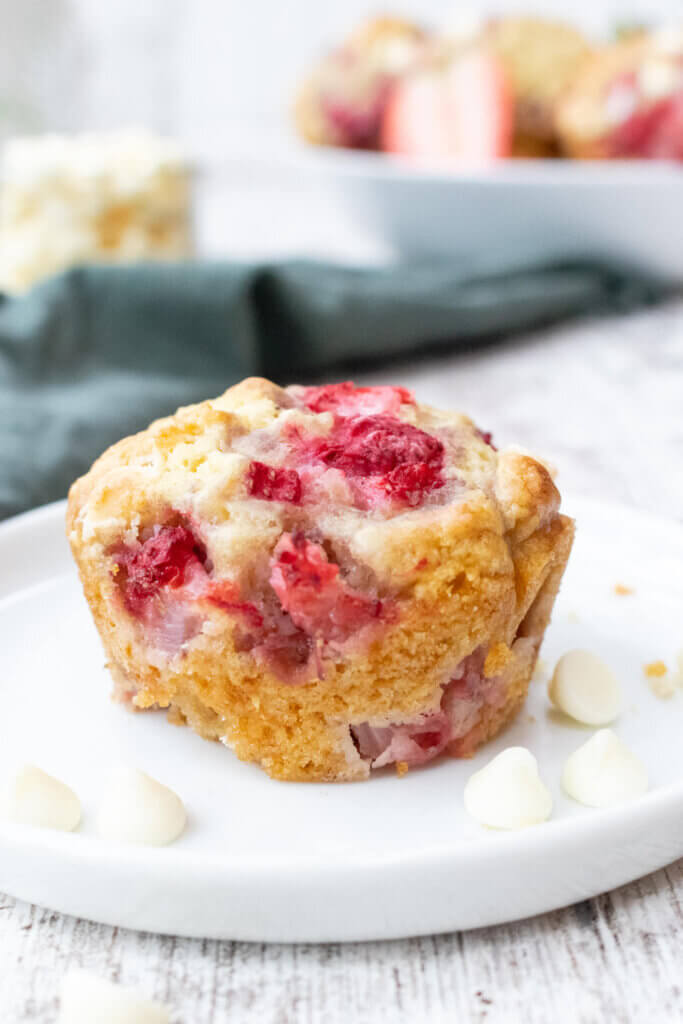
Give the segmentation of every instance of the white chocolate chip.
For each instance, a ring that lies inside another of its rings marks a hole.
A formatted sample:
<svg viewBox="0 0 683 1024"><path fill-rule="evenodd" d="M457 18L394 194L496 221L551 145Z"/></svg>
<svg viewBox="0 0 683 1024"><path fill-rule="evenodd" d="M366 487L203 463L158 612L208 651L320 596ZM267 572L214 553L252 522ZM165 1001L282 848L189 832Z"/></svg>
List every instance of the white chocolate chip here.
<svg viewBox="0 0 683 1024"><path fill-rule="evenodd" d="M613 721L621 711L622 701L620 686L612 671L601 659L587 651L573 650L566 653L559 659L548 687L548 696L553 704L576 721L589 725L605 725Z"/></svg>
<svg viewBox="0 0 683 1024"><path fill-rule="evenodd" d="M28 764L21 767L10 779L6 785L2 801L3 817L16 823L31 825L65 831L72 831L78 827L81 819L81 805L78 797L66 784L44 772L35 765Z"/></svg>
<svg viewBox="0 0 683 1024"><path fill-rule="evenodd" d="M647 772L641 762L623 743L611 729L602 729L597 732L568 758L563 771L562 786L567 795L578 802L590 807L606 807L643 794L648 788Z"/></svg>
<svg viewBox="0 0 683 1024"><path fill-rule="evenodd" d="M173 791L138 769L125 766L112 776L101 802L97 816L97 831L102 838L120 842L162 846L172 842L183 832L186 822L186 813L183 803Z"/></svg>
<svg viewBox="0 0 683 1024"><path fill-rule="evenodd" d="M161 1004L151 1001L133 989L116 985L84 970L72 970L64 977L61 990L60 1013L57 1024L132 1024L168 1024L170 1018L169 1013Z"/></svg>
<svg viewBox="0 0 683 1024"><path fill-rule="evenodd" d="M492 828L507 829L518 829L548 820L552 810L552 796L539 777L536 759L525 747L511 747L499 754L482 769L472 775L465 786L464 795L465 808L470 815L481 824Z"/></svg>

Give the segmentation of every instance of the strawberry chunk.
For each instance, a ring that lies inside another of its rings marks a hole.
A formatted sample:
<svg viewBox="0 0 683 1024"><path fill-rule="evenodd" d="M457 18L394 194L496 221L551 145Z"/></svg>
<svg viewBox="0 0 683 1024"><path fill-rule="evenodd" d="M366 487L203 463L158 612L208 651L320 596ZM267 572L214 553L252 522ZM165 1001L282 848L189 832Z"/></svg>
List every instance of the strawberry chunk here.
<svg viewBox="0 0 683 1024"><path fill-rule="evenodd" d="M423 462L403 464L397 466L388 473L380 482L380 487L388 495L390 499L402 502L412 507L418 506L427 492L443 487L443 479L441 475L441 462L429 463Z"/></svg>
<svg viewBox="0 0 683 1024"><path fill-rule="evenodd" d="M339 470L354 482L357 500L372 506L395 502L417 507L428 493L443 486L444 446L437 438L390 415L379 414L338 420L328 436L310 441L304 447L304 455L332 469Z"/></svg>
<svg viewBox="0 0 683 1024"><path fill-rule="evenodd" d="M444 446L438 438L391 415L381 414L337 418L330 433L323 437L304 437L296 428L289 433L288 439L301 463L341 472L350 481L358 507L382 507L389 503L406 504L414 508L421 503L428 493L443 486Z"/></svg>
<svg viewBox="0 0 683 1024"><path fill-rule="evenodd" d="M360 755L371 762L373 769L400 762L415 766L431 761L452 744L465 738L477 724L482 705L498 699L500 688L498 681L487 679L483 673L486 651L482 646L468 656L459 664L453 677L444 687L440 710L419 716L417 721L375 726L367 722L351 726L351 735ZM467 748L457 748L454 752L463 757Z"/></svg>
<svg viewBox="0 0 683 1024"><path fill-rule="evenodd" d="M500 63L493 55L478 49L472 49L453 60L445 70L434 68L409 75L395 84L384 111L381 132L381 148L388 152L424 159L455 160L477 163L511 155L514 100Z"/></svg>
<svg viewBox="0 0 683 1024"><path fill-rule="evenodd" d="M206 595L207 600L226 611L242 616L247 624L254 629L260 629L263 625L263 616L255 604L240 599L239 589L236 584L228 580L211 581L207 586Z"/></svg>
<svg viewBox="0 0 683 1024"><path fill-rule="evenodd" d="M483 431L478 428L475 428L475 433L481 440L495 451L498 451L497 446L494 444L492 434L490 431Z"/></svg>
<svg viewBox="0 0 683 1024"><path fill-rule="evenodd" d="M257 498L265 500L284 501L296 504L301 503L302 491L302 486L300 478L296 470L269 466L259 461L252 461L247 474L247 482L250 494Z"/></svg>
<svg viewBox="0 0 683 1024"><path fill-rule="evenodd" d="M367 94L363 96L347 97L323 95L321 99L322 112L329 123L333 135L339 144L350 148L369 149L376 148L381 116L388 93L389 82L387 78L379 77L374 81L367 83Z"/></svg>
<svg viewBox="0 0 683 1024"><path fill-rule="evenodd" d="M404 387L383 386L367 387L357 387L350 381L335 384L303 388L303 402L312 411L318 413L330 410L341 417L382 413L397 414L402 404L414 404L414 394Z"/></svg>
<svg viewBox="0 0 683 1024"><path fill-rule="evenodd" d="M203 566L206 559L206 551L200 540L185 526L163 526L143 543L119 552L115 557L115 562L123 577L123 592L126 605L131 614L140 615L147 601L165 587L177 588L183 585L191 568Z"/></svg>
<svg viewBox="0 0 683 1024"><path fill-rule="evenodd" d="M679 160L683 160L683 91L679 91L652 104L639 108L614 129L610 142L611 154L615 157L634 157Z"/></svg>
<svg viewBox="0 0 683 1024"><path fill-rule="evenodd" d="M337 424L331 435L318 443L316 456L328 466L342 470L348 477L363 477L388 474L399 466L434 463L441 467L444 451L442 443L435 437L407 423L386 415L372 415L344 420Z"/></svg>
<svg viewBox="0 0 683 1024"><path fill-rule="evenodd" d="M306 539L302 534L283 534L271 560L270 582L278 597L283 608L297 627L306 633L326 641L341 641L382 615L382 602L366 594L356 591L341 580L339 566L329 561L323 547Z"/></svg>
<svg viewBox="0 0 683 1024"><path fill-rule="evenodd" d="M450 724L446 715L441 712L423 716L420 721L403 725L373 726L367 723L351 726L351 734L360 755L371 762L374 769L401 762L405 763L412 767L423 764L434 759L446 748L450 738Z"/></svg>

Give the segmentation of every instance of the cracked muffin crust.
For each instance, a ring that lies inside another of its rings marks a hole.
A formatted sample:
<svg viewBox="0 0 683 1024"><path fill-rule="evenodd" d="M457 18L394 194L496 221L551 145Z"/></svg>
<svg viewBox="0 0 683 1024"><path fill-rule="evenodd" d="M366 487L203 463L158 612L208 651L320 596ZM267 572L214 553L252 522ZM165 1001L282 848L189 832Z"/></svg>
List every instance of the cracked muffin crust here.
<svg viewBox="0 0 683 1024"><path fill-rule="evenodd" d="M408 389L389 387L357 388L350 384L282 388L262 379L248 379L214 400L188 407L111 447L70 490L67 529L86 595L106 652L117 696L137 708L164 707L205 737L221 740L243 760L258 762L272 777L293 780L367 779L372 769L395 763L400 772L445 753L465 757L496 733L522 705L571 546L574 523L559 513L559 495L544 465L519 452L499 452L467 417L417 404Z"/></svg>

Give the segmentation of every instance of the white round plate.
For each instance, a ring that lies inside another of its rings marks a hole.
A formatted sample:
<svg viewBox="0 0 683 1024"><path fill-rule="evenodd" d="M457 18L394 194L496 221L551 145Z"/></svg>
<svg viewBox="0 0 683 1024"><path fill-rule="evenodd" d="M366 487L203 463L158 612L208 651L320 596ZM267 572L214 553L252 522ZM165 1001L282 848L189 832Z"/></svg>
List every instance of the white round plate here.
<svg viewBox="0 0 683 1024"><path fill-rule="evenodd" d="M680 739L683 692L664 703L649 691L641 666L659 657L670 662L683 642L683 527L624 508L577 499L564 502L579 524L576 545L542 653L548 664L569 647L584 646L603 656L616 670L626 690L626 707L615 729L648 766L652 788L644 797L605 811L585 809L562 796L559 781L564 758L592 733L549 712L543 683L534 681L528 704L512 726L471 761L444 760L400 778L388 771L364 783L331 785L278 783L223 748L167 723L163 713L132 714L109 700L110 682L63 534L63 504L48 506L0 526L0 685L2 692L0 771L30 760L70 784L83 798L84 816L80 831L71 835L9 824L0 824L0 889L31 902L109 924L181 935L269 941L314 941L389 938L488 925L543 912L594 895L660 867L683 854L683 746ZM173 845L161 849L118 845L98 839L92 826L97 799L113 761L131 761L180 793L190 813L187 833ZM468 821L461 802L465 780L494 754L513 743L530 746L555 800L550 822L516 833L486 832ZM636 588L632 596L615 596L617 581Z"/></svg>

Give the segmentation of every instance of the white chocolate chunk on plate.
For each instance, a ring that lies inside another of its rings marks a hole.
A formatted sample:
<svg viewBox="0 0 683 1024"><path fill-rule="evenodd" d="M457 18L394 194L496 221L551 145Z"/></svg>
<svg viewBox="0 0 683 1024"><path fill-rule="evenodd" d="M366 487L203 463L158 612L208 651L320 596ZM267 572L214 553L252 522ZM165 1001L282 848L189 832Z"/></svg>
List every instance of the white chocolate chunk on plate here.
<svg viewBox="0 0 683 1024"><path fill-rule="evenodd" d="M103 838L119 842L159 846L166 845L179 837L186 825L186 813L183 803L176 793L145 773L133 767L124 766L113 774L102 798L97 815L96 824L98 834Z"/></svg>
<svg viewBox="0 0 683 1024"><path fill-rule="evenodd" d="M562 786L567 795L581 804L593 807L607 807L644 794L648 788L648 777L645 767L611 729L602 729L597 732L568 758L563 771Z"/></svg>
<svg viewBox="0 0 683 1024"><path fill-rule="evenodd" d="M73 790L64 783L31 764L26 764L13 774L5 785L0 804L3 817L13 822L64 831L72 831L78 827L81 819L81 806L79 798Z"/></svg>
<svg viewBox="0 0 683 1024"><path fill-rule="evenodd" d="M124 1024L168 1024L170 1019L169 1012L160 1004L150 1000L133 989L114 984L84 970L71 970L64 978L61 991L60 1013L57 1024Z"/></svg>
<svg viewBox="0 0 683 1024"><path fill-rule="evenodd" d="M504 829L517 829L540 823L548 819L552 810L552 796L540 778L536 758L524 747L510 747L499 754L483 768L472 775L466 784L464 792L464 801L467 812L479 823L491 828Z"/></svg>
<svg viewBox="0 0 683 1024"><path fill-rule="evenodd" d="M552 703L563 712L580 723L596 726L609 724L618 716L622 708L622 698L620 685L611 669L597 656L587 651L576 649L565 653L558 661L548 688L548 695Z"/></svg>

